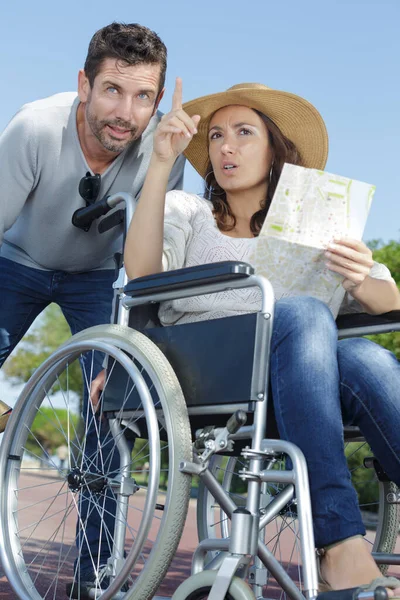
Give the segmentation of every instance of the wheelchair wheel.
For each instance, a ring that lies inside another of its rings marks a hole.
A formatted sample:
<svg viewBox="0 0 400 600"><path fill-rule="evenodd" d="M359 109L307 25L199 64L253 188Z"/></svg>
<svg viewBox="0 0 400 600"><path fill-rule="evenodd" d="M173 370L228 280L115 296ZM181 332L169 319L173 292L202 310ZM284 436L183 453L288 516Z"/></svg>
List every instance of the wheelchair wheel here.
<svg viewBox="0 0 400 600"><path fill-rule="evenodd" d="M208 570L210 571L203 571L192 576L180 585L174 594L171 600L207 600L213 584L217 576L217 571ZM241 579L237 577L233 577L228 592L225 596L224 600L255 600L255 596L247 584Z"/></svg>
<svg viewBox="0 0 400 600"><path fill-rule="evenodd" d="M372 552L392 553L394 549L398 534L399 518L398 505L386 502L387 494L398 489L392 482L378 481L374 470L363 466L363 457L372 455L366 442L353 442L346 445L346 453L353 480L356 484L360 500L360 507L367 532L366 541ZM261 538L275 557L279 560L301 591L302 582L300 540L296 502L291 500L265 528L261 533ZM197 520L199 539L230 537L230 520L200 480L198 495ZM239 471L248 466L247 461L241 457L225 457L216 454L210 463L210 469L238 506L246 506L246 484L239 478ZM285 598L286 594L279 588L277 583L257 560L249 579L263 581L263 595L269 598ZM261 512L282 488L280 484L264 483L262 487ZM268 466L275 469L285 468L282 460ZM380 564L380 570L385 574L388 569L388 564ZM254 575L257 569L263 570L263 574ZM215 554L210 553L210 560Z"/></svg>
<svg viewBox="0 0 400 600"><path fill-rule="evenodd" d="M93 597L109 600L122 588L124 599L146 600L152 598L165 574L179 542L188 507L191 478L179 471L179 461L191 459L191 437L185 401L175 374L161 351L141 333L116 325L92 327L74 336L40 367L25 386L5 432L0 455L0 475L2 483L0 510L1 559L9 581L21 600L40 600L46 598L79 598L78 581L88 579L83 563L89 564L94 581ZM107 412L102 408L112 381L111 373L115 370L124 382L123 393L119 398L121 409ZM96 409L87 399L91 383L105 359L108 374ZM135 409L124 410L133 394L137 394ZM56 456L60 445L66 447L66 457L63 461Z"/></svg>

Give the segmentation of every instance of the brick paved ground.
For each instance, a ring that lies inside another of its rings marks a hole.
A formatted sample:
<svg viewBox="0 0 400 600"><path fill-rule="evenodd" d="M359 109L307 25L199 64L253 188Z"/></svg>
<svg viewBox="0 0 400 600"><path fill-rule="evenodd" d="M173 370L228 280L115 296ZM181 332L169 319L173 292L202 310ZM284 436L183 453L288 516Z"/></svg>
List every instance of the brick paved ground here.
<svg viewBox="0 0 400 600"><path fill-rule="evenodd" d="M187 519L182 539L176 555L165 578L163 583L157 593L157 595L164 596L171 596L180 583L190 576L191 560L193 552L197 544L196 514L196 505L195 501L191 500ZM16 595L9 584L4 574L4 571L0 564L0 600L17 600ZM68 580L73 567L73 562L72 560L65 564L63 569L65 577ZM57 546L54 549L54 555L57 556ZM55 600L66 600L66 595L61 598Z"/></svg>
<svg viewBox="0 0 400 600"><path fill-rule="evenodd" d="M191 558L193 552L197 545L196 512L196 501L191 499L184 533L178 551L162 584L156 595L171 596L180 583L190 575ZM53 543L49 555L44 566L41 579L45 580L46 573L53 574L57 571L57 563L59 556L59 544ZM12 590L4 575L4 572L0 565L0 600L17 600L16 594ZM72 555L62 568L61 578L68 581L73 568L73 559ZM34 539L25 545L25 553L31 553L33 557L40 547L40 540ZM46 522L46 531L41 530L42 540L54 530L54 523L49 518ZM70 534L72 544L75 528L75 518L72 513L66 529ZM39 516L42 506L29 507L29 518L31 523L35 521L35 510ZM400 575L400 567L392 569L393 574ZM52 600L64 600L67 596L62 595ZM283 552L289 557L289 549L284 547ZM29 500L34 506L34 498L30 496ZM400 538L397 550L400 553ZM275 597L279 598L278 589Z"/></svg>

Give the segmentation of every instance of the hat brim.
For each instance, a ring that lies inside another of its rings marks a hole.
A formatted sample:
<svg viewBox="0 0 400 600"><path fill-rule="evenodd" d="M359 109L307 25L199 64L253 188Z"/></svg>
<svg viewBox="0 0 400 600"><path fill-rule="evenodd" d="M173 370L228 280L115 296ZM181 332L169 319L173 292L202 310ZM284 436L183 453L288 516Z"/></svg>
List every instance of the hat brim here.
<svg viewBox="0 0 400 600"><path fill-rule="evenodd" d="M208 147L208 135L209 123L212 116L219 109L229 105L241 105L258 110L274 121L284 135L295 144L301 156L303 166L323 170L326 164L328 153L328 136L325 124L320 114L315 107L306 100L291 93L265 88L241 88L201 97L188 102L183 105L183 109L189 116L200 115L201 119L197 128L198 132L193 138L184 153L186 157L200 175L205 178L209 162Z"/></svg>

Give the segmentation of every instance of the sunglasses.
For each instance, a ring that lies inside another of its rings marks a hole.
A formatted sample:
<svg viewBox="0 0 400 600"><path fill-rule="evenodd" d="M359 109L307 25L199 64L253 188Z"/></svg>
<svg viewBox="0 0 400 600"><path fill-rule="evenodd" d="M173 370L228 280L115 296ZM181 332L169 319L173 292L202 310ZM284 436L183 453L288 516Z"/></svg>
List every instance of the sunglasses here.
<svg viewBox="0 0 400 600"><path fill-rule="evenodd" d="M92 175L88 171L85 176L80 180L78 188L80 196L85 200L87 206L91 205L97 201L100 192L101 182L101 174L96 174Z"/></svg>

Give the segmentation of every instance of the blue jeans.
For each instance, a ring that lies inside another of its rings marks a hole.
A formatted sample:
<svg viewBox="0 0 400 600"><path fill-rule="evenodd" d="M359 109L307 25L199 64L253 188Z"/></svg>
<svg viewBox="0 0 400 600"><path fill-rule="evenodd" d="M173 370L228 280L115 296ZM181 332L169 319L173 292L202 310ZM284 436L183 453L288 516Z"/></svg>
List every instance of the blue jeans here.
<svg viewBox="0 0 400 600"><path fill-rule="evenodd" d="M24 266L4 258L0 256L0 367L18 343L39 314L52 302L59 305L73 334L92 326L110 322L113 293L112 285L114 278L114 271L110 270L93 271L84 273L68 273L60 271L45 271Z"/></svg>
<svg viewBox="0 0 400 600"><path fill-rule="evenodd" d="M400 363L393 354L369 340L362 338L338 340L335 322L327 306L314 298L298 297L277 301L271 349L271 387L276 419L281 437L296 444L304 453L308 465L316 547L321 547L357 534L365 534L356 493L352 485L344 453L343 424L358 426L387 474L396 483L400 485Z"/></svg>
<svg viewBox="0 0 400 600"><path fill-rule="evenodd" d="M112 308L114 271L110 270L103 270L79 273L68 273L60 271L46 271L30 268L0 257L0 367L21 339L38 315L52 302L59 305L73 334L89 327L110 322ZM82 572L92 569L92 561L90 556L95 557L100 553L100 564L106 562L110 552L109 541L105 539L99 544L100 525L103 520L103 530L108 531L112 537L114 517L106 499L104 515L99 515L98 509L88 508L84 492L81 496L82 520L87 522L85 543L81 544L81 556L80 565ZM94 431L95 425L92 418L91 427L93 434L86 437L86 457L98 455L98 434ZM95 360L92 378L102 369L102 358L99 353ZM103 422L101 428L101 437L109 436L108 429ZM118 455L113 452L112 463L118 464ZM84 412L87 407L87 393L84 399Z"/></svg>

